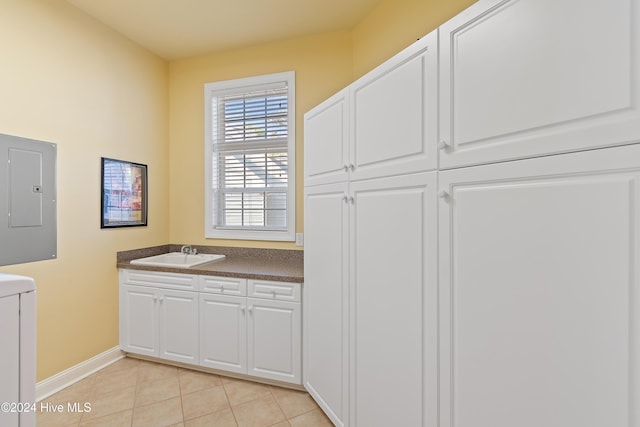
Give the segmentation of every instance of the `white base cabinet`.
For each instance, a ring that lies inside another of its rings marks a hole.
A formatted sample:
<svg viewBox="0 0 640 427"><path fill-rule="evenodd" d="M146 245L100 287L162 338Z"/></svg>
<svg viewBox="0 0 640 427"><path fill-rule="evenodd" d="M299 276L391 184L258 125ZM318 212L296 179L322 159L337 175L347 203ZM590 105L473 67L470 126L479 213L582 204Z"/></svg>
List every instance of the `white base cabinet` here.
<svg viewBox="0 0 640 427"><path fill-rule="evenodd" d="M199 325L197 316L198 294L193 292L147 286L130 285L121 283L120 292L120 345L124 351L162 358L190 364L197 363L199 357L198 348ZM169 283L172 276L162 275L166 280L162 285Z"/></svg>
<svg viewBox="0 0 640 427"><path fill-rule="evenodd" d="M255 376L299 384L302 384L301 355L301 332L302 328L300 302L292 302L253 298L247 298L248 323L247 328L248 346L247 374Z"/></svg>
<svg viewBox="0 0 640 427"><path fill-rule="evenodd" d="M157 298L157 289L155 288L126 285L121 283L120 288L120 331L119 336L121 350L130 352L152 356L159 356L159 337L158 310L156 306Z"/></svg>
<svg viewBox="0 0 640 427"><path fill-rule="evenodd" d="M120 273L120 346L124 351L158 358L296 384L302 384L301 365L301 284L157 272L124 269Z"/></svg>
<svg viewBox="0 0 640 427"><path fill-rule="evenodd" d="M201 354L200 365L208 367L238 373L247 373L246 304L246 298L242 297L208 294L200 294L200 323L202 327L200 338Z"/></svg>

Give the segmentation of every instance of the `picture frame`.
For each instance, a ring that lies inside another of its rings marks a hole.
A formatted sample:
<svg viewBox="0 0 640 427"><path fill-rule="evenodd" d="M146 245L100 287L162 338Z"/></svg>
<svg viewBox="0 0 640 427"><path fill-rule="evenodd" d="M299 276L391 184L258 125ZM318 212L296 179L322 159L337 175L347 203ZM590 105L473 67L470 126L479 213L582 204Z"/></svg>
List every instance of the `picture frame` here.
<svg viewBox="0 0 640 427"><path fill-rule="evenodd" d="M138 226L147 226L148 189L147 184L147 165L109 158L101 157L101 228L133 227Z"/></svg>

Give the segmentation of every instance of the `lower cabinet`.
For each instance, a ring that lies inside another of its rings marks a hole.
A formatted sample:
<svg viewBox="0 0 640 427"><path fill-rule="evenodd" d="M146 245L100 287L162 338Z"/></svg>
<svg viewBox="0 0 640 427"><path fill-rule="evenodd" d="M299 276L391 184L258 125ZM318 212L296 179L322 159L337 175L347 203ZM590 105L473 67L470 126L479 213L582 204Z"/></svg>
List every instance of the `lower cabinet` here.
<svg viewBox="0 0 640 427"><path fill-rule="evenodd" d="M248 352L247 369L249 375L300 384L302 383L301 370L301 316L300 303L283 301L252 298L247 298L247 305L248 318L247 323Z"/></svg>
<svg viewBox="0 0 640 427"><path fill-rule="evenodd" d="M124 351L158 357L170 360L193 364L198 361L198 340L197 293L184 291L131 285L121 285L120 294L121 313L120 318L120 341L121 347Z"/></svg>
<svg viewBox="0 0 640 427"><path fill-rule="evenodd" d="M239 373L247 373L246 302L246 297L227 296L212 294L200 294L200 322L202 329L200 336L200 345L201 349L200 364L207 367Z"/></svg>
<svg viewBox="0 0 640 427"><path fill-rule="evenodd" d="M126 270L120 270L120 345L123 351L231 372L302 385L301 364L301 284L233 278Z"/></svg>
<svg viewBox="0 0 640 427"><path fill-rule="evenodd" d="M297 384L301 384L301 327L300 284L248 280L249 295L248 299L245 283L240 283L232 289L223 285L217 288L211 285L215 278L202 278L208 281L208 288L211 293L200 293L200 316L201 332L200 337L201 355L200 364L207 367ZM226 295L224 292L243 295Z"/></svg>

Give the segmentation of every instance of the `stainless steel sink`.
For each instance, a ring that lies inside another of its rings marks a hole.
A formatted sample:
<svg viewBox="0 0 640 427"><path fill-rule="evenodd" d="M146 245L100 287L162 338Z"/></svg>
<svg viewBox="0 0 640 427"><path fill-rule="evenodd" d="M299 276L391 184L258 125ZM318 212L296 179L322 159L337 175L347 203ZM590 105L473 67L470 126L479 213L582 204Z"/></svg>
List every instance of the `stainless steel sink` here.
<svg viewBox="0 0 640 427"><path fill-rule="evenodd" d="M207 263L224 259L226 255L208 254L188 254L177 252L172 252L164 254L133 260L132 259L131 264L140 265L155 266L181 268L188 268Z"/></svg>

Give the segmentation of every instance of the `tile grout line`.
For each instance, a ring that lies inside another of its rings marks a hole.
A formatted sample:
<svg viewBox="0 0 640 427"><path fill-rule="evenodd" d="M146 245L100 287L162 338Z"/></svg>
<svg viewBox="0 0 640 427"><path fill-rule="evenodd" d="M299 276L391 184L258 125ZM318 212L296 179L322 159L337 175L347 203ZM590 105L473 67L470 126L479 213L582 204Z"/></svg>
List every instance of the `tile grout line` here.
<svg viewBox="0 0 640 427"><path fill-rule="evenodd" d="M284 417L285 421L289 424L287 415L281 405L273 391L273 386L269 385L267 386L272 397ZM272 425L276 425L278 423L276 423Z"/></svg>
<svg viewBox="0 0 640 427"><path fill-rule="evenodd" d="M181 411L182 415L181 420L184 426L185 420L186 422L185 417L183 401L182 387L181 376L181 370L179 367L177 371L178 383L179 397L180 401Z"/></svg>
<svg viewBox="0 0 640 427"><path fill-rule="evenodd" d="M178 424L193 420L200 417L196 417L186 420L185 408L183 403L183 399L187 390L183 385L187 386L187 383L182 383L181 379L184 373L189 372L186 368L175 367L175 372L177 382L178 396L170 397L157 401L150 401L140 406L136 406L138 401L142 402L141 397L144 393L144 388L142 378L148 373L139 361L138 363L127 365L119 369L111 369L106 372L102 371L97 372L88 378L87 388L85 397L94 405L96 400L101 400L97 396L101 394L100 390L108 390L108 394L117 391L113 386L112 382L106 381L110 376L121 373L125 370L130 370L126 375L135 376L135 380L133 386L132 407L108 413L102 413L98 418L93 418L87 413L83 413L77 422L73 423L74 426L79 427L88 422L94 422L106 417L110 417L119 414L119 418L126 417L126 413L130 412L131 416L128 426L133 427L136 423L135 414L142 408L179 397L180 401L180 420L178 420ZM286 404L290 400L288 394L279 393L279 390L286 389L272 384L263 384L267 389L271 400L276 402L276 406L280 411L283 420L270 425L271 427L280 423L291 425L291 420L298 417L311 413L318 408L305 408L302 412L296 413L301 407L291 412L296 415L289 416L285 410L291 405ZM226 400L227 408L231 410L231 414L236 425L239 425L239 420L231 401L230 394L236 388L228 389L236 382L233 378L229 378L233 381L225 381L225 375L211 374L217 376L219 380L219 386L223 387L224 395ZM235 406L239 406L260 400L259 396L248 401L241 403ZM156 373L153 378L149 377L149 382L153 383ZM225 409L211 412L211 414L218 413ZM236 379L243 382L248 380ZM282 402L278 398L281 394ZM207 386L206 389L214 388ZM128 389L132 385L127 385ZM68 399L74 399L69 396Z"/></svg>
<svg viewBox="0 0 640 427"><path fill-rule="evenodd" d="M225 393L226 398L229 405L229 408L234 419L234 421L237 427L239 425L238 420L231 404L231 399L230 399L226 388L225 383L221 376L220 375L221 384Z"/></svg>

